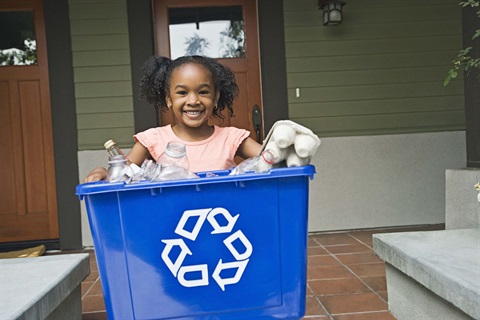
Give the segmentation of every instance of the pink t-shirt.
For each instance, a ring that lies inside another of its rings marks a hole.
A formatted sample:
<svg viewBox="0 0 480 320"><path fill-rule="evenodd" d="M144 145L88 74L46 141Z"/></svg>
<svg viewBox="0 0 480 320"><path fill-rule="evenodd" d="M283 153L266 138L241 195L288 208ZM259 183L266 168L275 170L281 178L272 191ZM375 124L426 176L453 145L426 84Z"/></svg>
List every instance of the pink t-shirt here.
<svg viewBox="0 0 480 320"><path fill-rule="evenodd" d="M214 126L214 132L207 140L193 142L185 141L178 138L173 131L171 125L160 127L152 128L134 135L134 139L139 142L148 149L153 159L157 160L164 151L168 142L174 140L179 141L186 145L187 155L190 165L190 171L197 172L229 169L236 165L234 159L237 150L240 145L250 134L247 130L234 127L222 127Z"/></svg>

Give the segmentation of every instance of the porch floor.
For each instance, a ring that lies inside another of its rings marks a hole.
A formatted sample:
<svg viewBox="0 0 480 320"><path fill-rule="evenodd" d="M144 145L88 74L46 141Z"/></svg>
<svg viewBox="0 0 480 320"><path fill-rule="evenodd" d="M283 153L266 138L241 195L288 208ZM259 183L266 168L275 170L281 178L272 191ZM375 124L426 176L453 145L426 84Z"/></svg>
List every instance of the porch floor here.
<svg viewBox="0 0 480 320"><path fill-rule="evenodd" d="M370 320L385 320L396 319L388 310L385 270L385 263L373 253L372 234L379 233L436 230L444 230L444 225L438 225L375 229L363 231L350 231L330 233L310 233L308 244L308 269L307 274L306 311L305 320ZM83 250L90 253L90 261L91 273L82 283L82 320L103 320L107 319L94 250Z"/></svg>

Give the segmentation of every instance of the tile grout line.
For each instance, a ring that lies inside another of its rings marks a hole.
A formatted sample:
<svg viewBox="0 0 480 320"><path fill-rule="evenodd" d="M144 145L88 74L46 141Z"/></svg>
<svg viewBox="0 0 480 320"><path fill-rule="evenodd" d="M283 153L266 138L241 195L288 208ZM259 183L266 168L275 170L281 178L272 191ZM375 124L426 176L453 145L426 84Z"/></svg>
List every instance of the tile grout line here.
<svg viewBox="0 0 480 320"><path fill-rule="evenodd" d="M314 295L315 298L320 305L322 307L326 314L329 320L334 320L333 316L332 315L323 304L320 300L317 294L312 290L311 290ZM313 241L316 243L331 256L331 253L320 243L314 238L313 237Z"/></svg>
<svg viewBox="0 0 480 320"><path fill-rule="evenodd" d="M372 250L372 251L374 250L373 245L373 237L372 239L372 246L371 246L364 242L347 232L346 234L362 244L366 246ZM373 236L373 234L371 235Z"/></svg>
<svg viewBox="0 0 480 320"><path fill-rule="evenodd" d="M329 312L325 307L318 297L316 293L309 287L308 281L307 280L307 285L312 293L313 293L313 296L315 299L320 305L324 311L326 315L330 320L334 320L330 313ZM312 315L311 317L320 316L318 315Z"/></svg>
<svg viewBox="0 0 480 320"><path fill-rule="evenodd" d="M350 272L373 293L388 305L388 302L382 297L369 285L364 281L351 269L345 264L337 258L335 254L331 253L325 246L320 243L315 239L312 239L317 243L324 249L338 262ZM360 241L356 238L352 236L348 233L345 234L347 234L351 237L357 241L361 242L362 244L364 243ZM369 246L366 247L370 248Z"/></svg>
<svg viewBox="0 0 480 320"><path fill-rule="evenodd" d="M99 277L98 276L89 288L82 297L82 300L89 294L95 284L99 281Z"/></svg>
<svg viewBox="0 0 480 320"><path fill-rule="evenodd" d="M376 295L383 301L388 305L388 301L386 301L383 297L378 294L376 290L375 290L369 285L359 276L352 270L346 265L342 262L334 255L333 255L335 259L341 263L343 265L351 272L356 276L358 280L359 280L365 285ZM371 248L373 251L373 248L372 248L353 236L349 233L346 234L348 235L357 241L358 241L363 244L369 248ZM383 263L384 265L385 267L385 263ZM329 249L324 248L327 250Z"/></svg>

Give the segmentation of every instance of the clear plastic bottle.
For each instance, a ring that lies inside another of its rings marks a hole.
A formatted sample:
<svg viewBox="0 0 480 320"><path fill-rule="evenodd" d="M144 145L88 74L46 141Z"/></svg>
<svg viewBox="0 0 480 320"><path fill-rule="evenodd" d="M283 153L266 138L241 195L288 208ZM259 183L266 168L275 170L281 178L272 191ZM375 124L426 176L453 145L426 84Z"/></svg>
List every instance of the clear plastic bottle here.
<svg viewBox="0 0 480 320"><path fill-rule="evenodd" d="M167 146L164 152L160 156L156 162L163 167L173 166L177 166L189 170L189 162L186 153L186 149L185 145L180 142L176 141L170 141Z"/></svg>
<svg viewBox="0 0 480 320"><path fill-rule="evenodd" d="M278 157L273 150L268 149L262 152L261 155L255 157L249 158L243 161L234 168L229 175L235 175L244 174L249 172L253 172L260 173L269 171L272 168L273 164L277 163L277 159Z"/></svg>
<svg viewBox="0 0 480 320"><path fill-rule="evenodd" d="M284 148L280 148L275 141L271 140L266 144L265 149L265 150L269 150L277 155L277 160L276 158L275 163L278 163L286 159L287 153L290 147Z"/></svg>
<svg viewBox="0 0 480 320"><path fill-rule="evenodd" d="M113 160L113 157L119 157L114 160L115 161L119 161L120 157L126 158L125 159L125 164L129 166L133 170L134 174L138 172L141 168L134 163L128 163L128 161L127 157L123 151L117 144L116 142L112 140L107 140L109 141L105 142L103 146L104 146L110 156L109 159L109 163L110 165L110 160Z"/></svg>
<svg viewBox="0 0 480 320"><path fill-rule="evenodd" d="M110 156L116 156L120 155L125 156L125 155L121 149L117 146L116 142L112 140L108 140L104 145L105 149L106 149Z"/></svg>
<svg viewBox="0 0 480 320"><path fill-rule="evenodd" d="M259 161L258 160L256 172L260 173L265 172L267 172L272 168L273 164L277 163L278 161L278 156L273 150L267 149L261 153Z"/></svg>

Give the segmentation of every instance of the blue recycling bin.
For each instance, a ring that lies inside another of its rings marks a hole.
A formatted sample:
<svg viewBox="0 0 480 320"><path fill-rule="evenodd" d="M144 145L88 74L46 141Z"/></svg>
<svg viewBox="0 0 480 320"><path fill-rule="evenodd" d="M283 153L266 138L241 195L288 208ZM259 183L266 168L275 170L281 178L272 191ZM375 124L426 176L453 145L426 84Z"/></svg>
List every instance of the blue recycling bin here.
<svg viewBox="0 0 480 320"><path fill-rule="evenodd" d="M229 170L216 171L214 177L199 172L199 179L139 183L133 184L97 182L77 185L76 194L85 201L91 229L108 319L300 319L305 315L308 199L309 181L316 173L313 165L302 167L272 169L267 173L253 173L228 177Z"/></svg>

